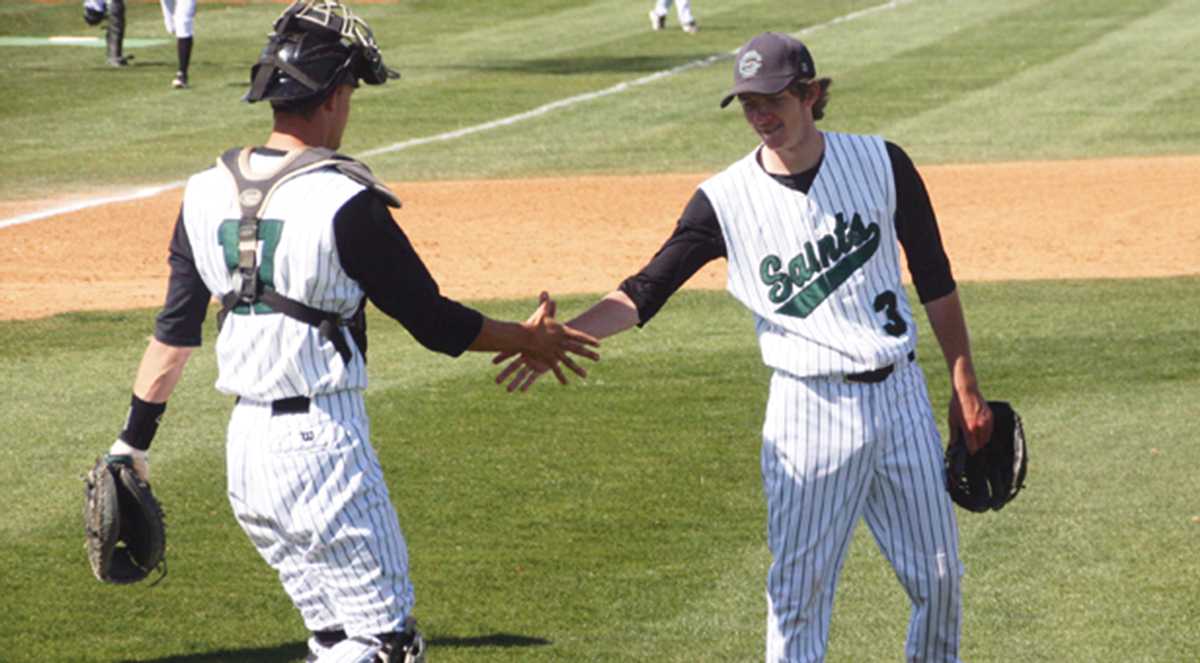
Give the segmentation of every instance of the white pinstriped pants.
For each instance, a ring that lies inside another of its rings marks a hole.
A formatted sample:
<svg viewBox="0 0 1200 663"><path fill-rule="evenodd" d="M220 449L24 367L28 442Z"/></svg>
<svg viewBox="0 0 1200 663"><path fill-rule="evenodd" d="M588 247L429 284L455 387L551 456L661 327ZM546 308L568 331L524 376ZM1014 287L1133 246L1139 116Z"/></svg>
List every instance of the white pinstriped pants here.
<svg viewBox="0 0 1200 663"><path fill-rule="evenodd" d="M242 400L235 407L228 427L227 448L228 495L235 517L264 559L273 567L310 631L344 629L350 638L398 631L413 605L413 591L409 580L406 544L375 453L369 441L369 424L360 392L353 391L315 397L308 413L272 416L270 405Z"/></svg>
<svg viewBox="0 0 1200 663"><path fill-rule="evenodd" d="M681 25L685 25L696 21L691 10L691 0L656 0L654 9L653 10L656 15L665 17L668 13L671 6L675 4L678 19Z"/></svg>
<svg viewBox="0 0 1200 663"><path fill-rule="evenodd" d="M848 383L839 378L800 379L777 371L772 378L763 435L762 471L768 514L768 543L772 556L767 583L766 663L807 663L824 661L837 581L857 522L862 516L912 602L905 657L907 663L957 663L961 624L961 565L955 516L943 482L943 452L920 367L908 362L879 384Z"/></svg>

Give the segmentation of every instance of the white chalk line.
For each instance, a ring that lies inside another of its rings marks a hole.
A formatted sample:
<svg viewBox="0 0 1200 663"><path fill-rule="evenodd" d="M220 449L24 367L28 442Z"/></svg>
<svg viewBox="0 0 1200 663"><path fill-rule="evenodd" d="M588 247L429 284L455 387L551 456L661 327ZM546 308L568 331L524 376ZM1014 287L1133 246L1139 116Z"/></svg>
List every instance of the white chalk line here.
<svg viewBox="0 0 1200 663"><path fill-rule="evenodd" d="M734 56L738 49L720 53L628 81L622 82L605 89L564 98L515 115L440 134L403 141L361 152L359 156L363 158L396 152L415 147L433 143L453 140L467 136L509 126L556 111L616 94L691 70L706 67ZM42 210L0 220L0 228L22 224L101 206L147 198L185 186L185 180L139 189L129 193L82 200L72 204ZM908 4L915 0L892 0L885 3L849 13L819 24L813 25L792 34L801 36Z"/></svg>

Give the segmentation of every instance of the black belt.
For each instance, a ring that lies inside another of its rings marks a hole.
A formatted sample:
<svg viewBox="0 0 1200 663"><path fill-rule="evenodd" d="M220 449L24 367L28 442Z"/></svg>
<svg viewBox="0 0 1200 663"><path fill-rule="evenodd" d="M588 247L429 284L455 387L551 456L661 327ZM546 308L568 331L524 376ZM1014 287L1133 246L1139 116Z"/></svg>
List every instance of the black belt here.
<svg viewBox="0 0 1200 663"><path fill-rule="evenodd" d="M307 413L310 409L311 399L307 397L297 396L276 400L271 402L271 406L272 416L287 414ZM240 403L242 397L237 396L234 403Z"/></svg>
<svg viewBox="0 0 1200 663"><path fill-rule="evenodd" d="M863 372L851 374L847 374L843 376L844 380L848 382L873 384L883 382L894 372L896 365L892 364L881 368ZM915 352L909 352L907 358L910 362L915 360Z"/></svg>
<svg viewBox="0 0 1200 663"><path fill-rule="evenodd" d="M271 403L272 416L287 414L308 413L311 402L310 398L299 396L276 400Z"/></svg>

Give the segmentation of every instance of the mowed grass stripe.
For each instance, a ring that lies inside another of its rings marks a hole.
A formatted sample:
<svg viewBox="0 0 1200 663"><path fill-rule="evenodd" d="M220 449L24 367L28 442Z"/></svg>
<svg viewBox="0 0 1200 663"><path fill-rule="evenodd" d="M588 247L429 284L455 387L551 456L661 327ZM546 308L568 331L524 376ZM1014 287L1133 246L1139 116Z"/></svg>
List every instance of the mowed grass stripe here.
<svg viewBox="0 0 1200 663"><path fill-rule="evenodd" d="M717 113L716 106L730 79L731 58L714 65L688 71L526 121L455 141L452 145L435 144L370 157L375 169L400 179L445 179L468 170L481 177L516 177L569 172L653 172L720 168L741 149L744 133L730 134L728 118L738 119L735 113ZM631 12L627 6L613 10L620 25L635 21L601 46L579 37L586 48L572 48L549 57L535 51L521 50L509 60L479 64L488 81L485 88L462 99L466 114L487 108L488 112L472 116L462 127L515 114L568 96L594 91L734 50L753 33L768 29L792 32L883 3L869 1L809 3L801 15L788 6L759 0L703 9L700 35L688 36L675 29L660 33L649 32L644 11ZM435 104L436 88L410 90L413 104ZM851 36L860 19L822 30ZM416 134L427 135L446 130L428 125ZM520 102L520 106L499 106L506 102ZM568 35L559 42L575 44Z"/></svg>
<svg viewBox="0 0 1200 663"><path fill-rule="evenodd" d="M1196 98L1200 75L1189 63L1187 54L1200 35L1200 28L1182 30L1200 11L1200 2L1185 0L1172 3L1121 3L1129 16L1080 17L1077 38L1055 39L1055 44L1074 46L1042 61L1025 62L1008 77L888 126L885 133L910 136L912 141L935 158L968 153L981 160L1083 156L1120 144L1129 153L1149 154L1181 151L1180 133L1163 122L1149 122L1131 127L1130 116L1155 114L1175 98L1174 107ZM965 116L975 119L954 133L941 129ZM999 64L1012 67L1013 59L1001 59ZM1017 28L996 26L996 33ZM1130 129L1138 130L1138 139L1127 134ZM1090 73L1086 78L1071 74L1085 71Z"/></svg>
<svg viewBox="0 0 1200 663"><path fill-rule="evenodd" d="M864 110L858 117L860 130L889 133L895 121L906 122L947 105L967 95L1002 83L1029 69L1054 61L1164 5L1163 0L1099 0L1086 6L1074 3L1038 3L1015 9L955 31L939 42L906 51L853 77L844 88L846 94L857 93L861 87L890 99L888 105ZM967 116L955 114L960 121Z"/></svg>
<svg viewBox="0 0 1200 663"><path fill-rule="evenodd" d="M1195 72L1181 58L1198 35L1195 0L1073 3L1041 3L1024 0L982 3L917 0L807 34L821 71L836 78L826 129L882 132L906 147L921 162L1144 154L1157 150L1185 153L1198 149L1200 136L1187 110L1197 99ZM351 154L502 118L733 49L762 28L793 32L880 4L869 0L808 2L800 12L786 3L747 0L701 11L702 33L650 32L643 13L606 0L586 4L516 0L504 3L362 5L360 9L382 37L387 58L406 74L396 85L360 89L344 150ZM136 50L136 66L120 72L105 66L91 49L6 48L0 83L9 93L0 98L0 137L9 148L11 166L3 171L0 196L16 199L58 190L171 182L203 167L230 144L260 142L267 110L237 102L246 87L247 63L256 57L277 4L202 5L193 88L182 94L166 88L175 63L171 45ZM488 134L369 159L378 174L389 180L522 176L604 172L705 172L722 168L747 150L753 138L735 110L718 111L715 104L731 80L728 67L714 65ZM77 6L24 5L0 31L93 34L80 26ZM160 35L160 17L153 3L130 6L132 34ZM1124 22L1138 22L1139 30L1123 30Z"/></svg>

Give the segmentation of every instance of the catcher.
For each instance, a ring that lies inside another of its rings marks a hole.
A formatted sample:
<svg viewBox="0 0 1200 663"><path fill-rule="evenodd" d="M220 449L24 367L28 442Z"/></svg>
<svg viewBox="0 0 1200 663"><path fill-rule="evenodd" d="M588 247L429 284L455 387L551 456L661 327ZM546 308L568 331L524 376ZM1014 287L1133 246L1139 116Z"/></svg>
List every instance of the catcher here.
<svg viewBox="0 0 1200 663"><path fill-rule="evenodd" d="M533 317L524 322L499 321L445 296L389 210L401 202L363 163L336 153L349 122L352 96L359 85L380 86L400 75L387 67L369 26L336 0L298 0L282 12L250 73L245 101L271 104L271 129L263 144L228 149L214 165L189 178L170 243L167 294L136 375L125 429L109 454L128 457L135 470L144 461L161 417L194 349L202 344L202 328L214 294L221 303L216 341L217 389L235 401L225 436L227 494L233 515L265 562L273 567L309 633L309 660L324 663L423 663L427 646L413 618L414 600L406 544L374 446L363 392L367 386L365 305L370 302L429 350L457 358L466 351L530 353L566 383L560 363L582 377L587 372L566 355L598 359L595 339L552 320L554 304L546 293Z"/></svg>

